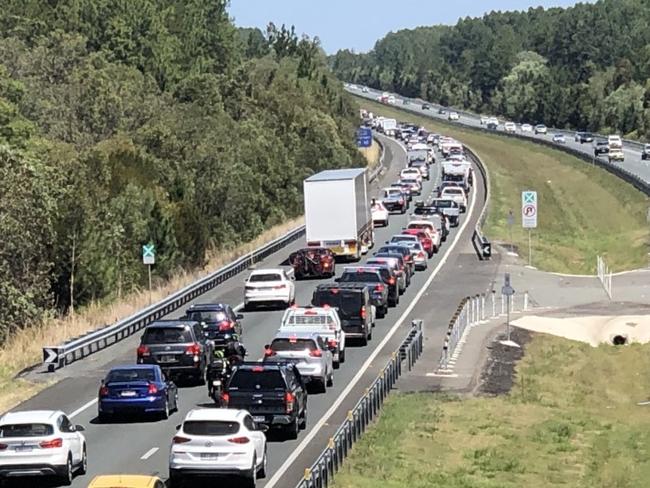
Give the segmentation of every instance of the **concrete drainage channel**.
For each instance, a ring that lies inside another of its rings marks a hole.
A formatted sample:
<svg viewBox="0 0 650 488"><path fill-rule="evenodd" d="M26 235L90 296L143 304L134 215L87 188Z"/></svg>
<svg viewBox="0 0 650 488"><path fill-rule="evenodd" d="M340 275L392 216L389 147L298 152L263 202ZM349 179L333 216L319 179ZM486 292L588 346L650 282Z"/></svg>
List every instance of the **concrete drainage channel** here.
<svg viewBox="0 0 650 488"><path fill-rule="evenodd" d="M414 320L411 325L411 329L398 349L394 351L389 361L380 374L357 403L353 410L348 412L347 418L329 441L328 445L311 467L306 469L303 479L295 488L320 488L330 486L336 473L340 468L355 442L359 439L369 425L378 414L386 398L396 382L403 372L403 367L410 371L421 354L423 349L423 341L422 320Z"/></svg>

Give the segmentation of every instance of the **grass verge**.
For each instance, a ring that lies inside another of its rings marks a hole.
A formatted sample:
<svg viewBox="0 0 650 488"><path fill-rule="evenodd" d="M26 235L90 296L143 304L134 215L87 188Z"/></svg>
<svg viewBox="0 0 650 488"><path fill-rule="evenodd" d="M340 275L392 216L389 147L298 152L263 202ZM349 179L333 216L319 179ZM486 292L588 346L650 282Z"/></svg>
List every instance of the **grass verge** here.
<svg viewBox="0 0 650 488"><path fill-rule="evenodd" d="M480 397L467 399L431 394L391 395L378 422L366 432L335 479L336 488L404 487L419 488L446 487L481 488L604 487L645 487L650 474L650 407L635 404L648 398L650 379L645 373L650 367L650 346L637 344L617 349L606 345L594 349L588 345L546 335L536 335L527 347L526 354L517 367L516 383L510 394L498 397Z"/></svg>
<svg viewBox="0 0 650 488"><path fill-rule="evenodd" d="M0 349L0 411L5 411L47 387L49 383L35 383L15 378L20 371L41 361L43 346L60 344L66 339L77 336L127 317L149 305L149 290L142 290L110 303L93 303L81 309L74 315L47 320L43 324L18 331ZM253 241L238 246L231 250L208 255L208 262L204 268L179 273L171 279L154 288L152 295L153 302L157 302L176 291L211 273L240 256L246 254L302 224L305 220L301 217L274 227L266 231Z"/></svg>
<svg viewBox="0 0 650 488"><path fill-rule="evenodd" d="M596 254L604 255L609 266L615 271L620 271L646 267L650 241L650 230L646 218L650 200L641 192L606 171L590 165L569 154L528 142L456 127L370 101L359 99L359 105L376 113L414 122L434 131L459 139L478 153L489 169L492 187L491 200L485 230L488 237L496 241L512 243L523 257L528 255L528 234L521 226L521 190L537 190L539 203L539 227L533 231L533 265L543 270L566 273L595 274ZM515 218L515 223L510 230L506 220L511 209Z"/></svg>

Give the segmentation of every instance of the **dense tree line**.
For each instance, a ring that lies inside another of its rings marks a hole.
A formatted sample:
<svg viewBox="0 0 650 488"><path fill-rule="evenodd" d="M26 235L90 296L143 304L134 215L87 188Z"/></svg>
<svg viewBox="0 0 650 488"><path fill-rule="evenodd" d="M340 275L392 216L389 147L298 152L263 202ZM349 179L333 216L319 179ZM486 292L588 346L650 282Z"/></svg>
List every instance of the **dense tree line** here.
<svg viewBox="0 0 650 488"><path fill-rule="evenodd" d="M342 79L433 101L446 105L502 115L516 121L541 122L558 127L620 132L631 137L650 138L650 0L601 0L594 4L578 4L572 8L530 9L525 12L493 12L482 17L461 19L454 27L434 26L391 33L377 42L373 50L365 54L356 54L348 50L340 51L330 59L334 71Z"/></svg>
<svg viewBox="0 0 650 488"><path fill-rule="evenodd" d="M146 283L146 269L141 262L141 245L150 241L157 246L156 276L165 277L181 267L202 266L209 249L221 249L252 238L265 229L302 213L302 180L319 169L363 165L353 143L355 110L329 70L317 41L297 37L292 29L270 25L267 31L235 29L228 15L226 0L6 0L0 13L0 294L0 341L15 328L39 322L45 312L122 294Z"/></svg>

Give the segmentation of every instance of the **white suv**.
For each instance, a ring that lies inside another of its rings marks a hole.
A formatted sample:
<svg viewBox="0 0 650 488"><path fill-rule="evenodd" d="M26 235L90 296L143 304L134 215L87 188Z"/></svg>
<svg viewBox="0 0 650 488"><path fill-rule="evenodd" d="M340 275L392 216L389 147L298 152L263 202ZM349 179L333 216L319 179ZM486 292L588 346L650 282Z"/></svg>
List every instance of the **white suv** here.
<svg viewBox="0 0 650 488"><path fill-rule="evenodd" d="M258 477L266 477L267 462L266 427L257 425L246 410L204 408L206 409L194 409L189 412L173 438L169 458L169 475L172 486L177 487L189 476L220 476L229 475L238 477L243 476L247 478L248 485L254 486Z"/></svg>
<svg viewBox="0 0 650 488"><path fill-rule="evenodd" d="M87 461L86 440L81 432L84 428L78 425L73 425L67 416L61 411L42 411L8 412L0 418L0 478L31 476L57 476L63 485L71 485L75 473L84 475L87 470Z"/></svg>
<svg viewBox="0 0 650 488"><path fill-rule="evenodd" d="M284 332L311 332L318 333L326 341L329 348L332 352L334 365L337 369L345 360L346 340L339 316L336 309L328 307L307 307L303 308L295 307L291 307L285 311L279 331Z"/></svg>
<svg viewBox="0 0 650 488"><path fill-rule="evenodd" d="M253 271L245 283L245 296L244 303L245 309L249 310L254 306L260 304L274 304L279 303L285 306L290 306L295 301L295 289L294 276L283 269L279 268L275 269L262 269Z"/></svg>

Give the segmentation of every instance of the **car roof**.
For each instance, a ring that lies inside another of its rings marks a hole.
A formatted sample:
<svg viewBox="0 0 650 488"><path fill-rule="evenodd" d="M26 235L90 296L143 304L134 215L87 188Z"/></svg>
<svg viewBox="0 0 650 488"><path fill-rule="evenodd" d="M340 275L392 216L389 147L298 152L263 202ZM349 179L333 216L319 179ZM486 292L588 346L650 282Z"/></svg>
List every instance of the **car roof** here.
<svg viewBox="0 0 650 488"><path fill-rule="evenodd" d="M193 304L187 309L190 310L214 310L216 311L221 310L225 310L228 306L225 304L220 303L216 303L210 304L205 303L203 304Z"/></svg>
<svg viewBox="0 0 650 488"><path fill-rule="evenodd" d="M195 408L186 414L184 421L197 421L205 420L228 421L238 420L248 414L245 410L222 408Z"/></svg>
<svg viewBox="0 0 650 488"><path fill-rule="evenodd" d="M114 366L110 368L109 372L116 370L122 370L127 369L134 370L132 369L141 370L155 370L160 369L160 366L155 364L124 364L122 365Z"/></svg>
<svg viewBox="0 0 650 488"><path fill-rule="evenodd" d="M250 275L250 276L267 274L281 274L285 272L285 270L281 268L265 268L267 269L263 269L253 270Z"/></svg>
<svg viewBox="0 0 650 488"><path fill-rule="evenodd" d="M348 266L344 267L343 272L361 272L370 271L368 272L374 271L378 271L377 267L375 266L371 266L360 265L356 266Z"/></svg>
<svg viewBox="0 0 650 488"><path fill-rule="evenodd" d="M198 324L198 321L188 320L157 320L150 324L145 327L145 330L151 328L165 327L174 328L193 325Z"/></svg>
<svg viewBox="0 0 650 488"><path fill-rule="evenodd" d="M0 417L0 423L4 424L15 423L54 423L57 417L65 413L59 410L31 410L25 411L9 412Z"/></svg>
<svg viewBox="0 0 650 488"><path fill-rule="evenodd" d="M293 338L300 339L310 339L315 340L322 335L314 331L280 331L275 334L272 340L279 339L289 339Z"/></svg>
<svg viewBox="0 0 650 488"><path fill-rule="evenodd" d="M101 475L94 477L88 486L88 488L112 488L121 486L125 486L137 488L153 488L156 482L163 480L155 476L123 474L116 474L112 475Z"/></svg>

